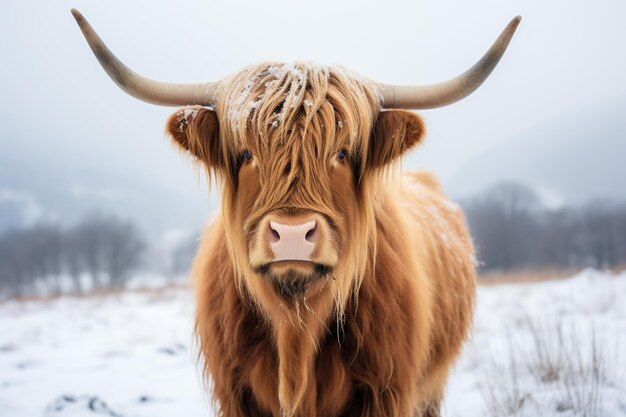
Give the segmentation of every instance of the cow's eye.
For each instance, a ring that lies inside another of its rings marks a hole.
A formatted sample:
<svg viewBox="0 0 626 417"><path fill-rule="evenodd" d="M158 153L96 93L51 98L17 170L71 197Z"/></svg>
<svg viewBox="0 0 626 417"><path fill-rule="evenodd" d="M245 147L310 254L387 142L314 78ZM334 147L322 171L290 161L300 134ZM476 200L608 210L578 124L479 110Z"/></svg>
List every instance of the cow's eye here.
<svg viewBox="0 0 626 417"><path fill-rule="evenodd" d="M343 149L338 152L337 157L340 161L343 161L345 158L347 154L347 151L344 149Z"/></svg>
<svg viewBox="0 0 626 417"><path fill-rule="evenodd" d="M243 155L246 161L250 161L252 157L252 155L250 151L246 149L245 151L244 149Z"/></svg>

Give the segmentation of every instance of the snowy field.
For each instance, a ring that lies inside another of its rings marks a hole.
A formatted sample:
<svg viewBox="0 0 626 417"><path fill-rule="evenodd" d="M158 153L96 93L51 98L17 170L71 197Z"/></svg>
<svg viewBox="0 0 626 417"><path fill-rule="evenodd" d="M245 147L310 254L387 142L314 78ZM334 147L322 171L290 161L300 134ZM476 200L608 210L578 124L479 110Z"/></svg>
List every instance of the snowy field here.
<svg viewBox="0 0 626 417"><path fill-rule="evenodd" d="M134 291L123 294L81 298L66 297L50 301L0 302L0 417L95 417L102 416L133 417L212 416L211 406L204 395L203 383L196 364L192 333L193 301L189 289L170 288L162 290ZM589 270L567 280L538 283L480 287L473 335L451 376L443 414L450 417L481 416L626 416L626 364L619 344L626 345L626 274L614 276Z"/></svg>

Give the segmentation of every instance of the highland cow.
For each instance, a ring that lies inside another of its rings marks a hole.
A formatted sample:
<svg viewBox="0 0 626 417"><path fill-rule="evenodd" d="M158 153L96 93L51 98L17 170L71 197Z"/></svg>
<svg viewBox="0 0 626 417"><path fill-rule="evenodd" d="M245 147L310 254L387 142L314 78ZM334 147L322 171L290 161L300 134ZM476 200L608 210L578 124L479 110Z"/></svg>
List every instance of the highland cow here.
<svg viewBox="0 0 626 417"><path fill-rule="evenodd" d="M78 12L73 11L82 31L107 73L130 95L158 105L186 105L171 116L165 129L178 147L205 165L208 175L220 182L221 214L206 231L192 269L197 291L196 329L202 358L220 416L326 417L337 416L405 417L438 415L448 372L459 352L472 321L475 287L475 271L473 246L461 210L445 197L436 179L426 172L410 173L399 179L395 168L401 156L422 142L426 131L421 117L405 109L432 108L450 104L472 93L489 75L506 49L520 18L514 19L483 58L462 76L434 86L397 86L375 83L344 68L300 62L290 64L270 62L251 66L218 83L168 84L143 78L117 60Z"/></svg>

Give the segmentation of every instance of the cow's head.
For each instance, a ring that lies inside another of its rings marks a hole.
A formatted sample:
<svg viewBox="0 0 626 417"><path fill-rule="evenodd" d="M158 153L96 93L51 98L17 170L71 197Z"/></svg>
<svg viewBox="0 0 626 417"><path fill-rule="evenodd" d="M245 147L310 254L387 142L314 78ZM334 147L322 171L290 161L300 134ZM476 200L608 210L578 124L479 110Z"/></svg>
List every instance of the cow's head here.
<svg viewBox="0 0 626 417"><path fill-rule="evenodd" d="M340 68L318 66L308 63L285 64L267 63L250 67L223 81L218 92L214 109L199 107L185 107L173 114L166 128L178 145L203 162L209 171L222 181L222 213L230 254L241 285L265 306L302 304L315 304L319 298L332 298L342 308L350 291L356 288L375 247L374 223L370 190L379 173L422 138L424 131L420 116L404 110L381 111L377 87L365 79Z"/></svg>
<svg viewBox="0 0 626 417"><path fill-rule="evenodd" d="M349 296L359 287L364 271L373 259L376 248L376 228L372 207L383 171L424 137L424 126L419 115L400 109L434 108L460 100L475 90L490 74L504 52L520 19L512 21L481 60L461 76L443 83L430 86L397 86L375 83L342 68L301 63L290 64L268 63L252 66L216 83L192 84L167 84L143 78L126 67L109 51L83 17L73 12L92 49L108 74L128 93L142 100L162 105L186 105L171 116L166 129L177 145L205 165L209 174L219 179L222 193L222 215L229 254L235 269L238 288L251 295L268 315L280 314L281 309L311 308L341 313Z"/></svg>

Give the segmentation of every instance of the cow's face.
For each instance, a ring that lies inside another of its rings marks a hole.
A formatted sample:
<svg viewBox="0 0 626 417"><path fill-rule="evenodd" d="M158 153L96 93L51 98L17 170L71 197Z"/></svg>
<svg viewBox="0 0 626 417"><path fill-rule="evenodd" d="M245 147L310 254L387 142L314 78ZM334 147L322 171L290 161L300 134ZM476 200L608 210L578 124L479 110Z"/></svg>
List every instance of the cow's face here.
<svg viewBox="0 0 626 417"><path fill-rule="evenodd" d="M222 182L222 212L230 254L242 285L259 301L271 298L287 303L300 300L313 303L325 294L331 294L341 308L349 293L357 287L375 248L375 226L372 203L379 173L391 162L420 140L423 134L422 120L415 114L402 111L379 111L379 99L374 88L366 81L341 69L314 66L310 64L264 64L244 70L225 83L215 110L198 107L182 108L169 119L168 130L178 144L202 161Z"/></svg>

